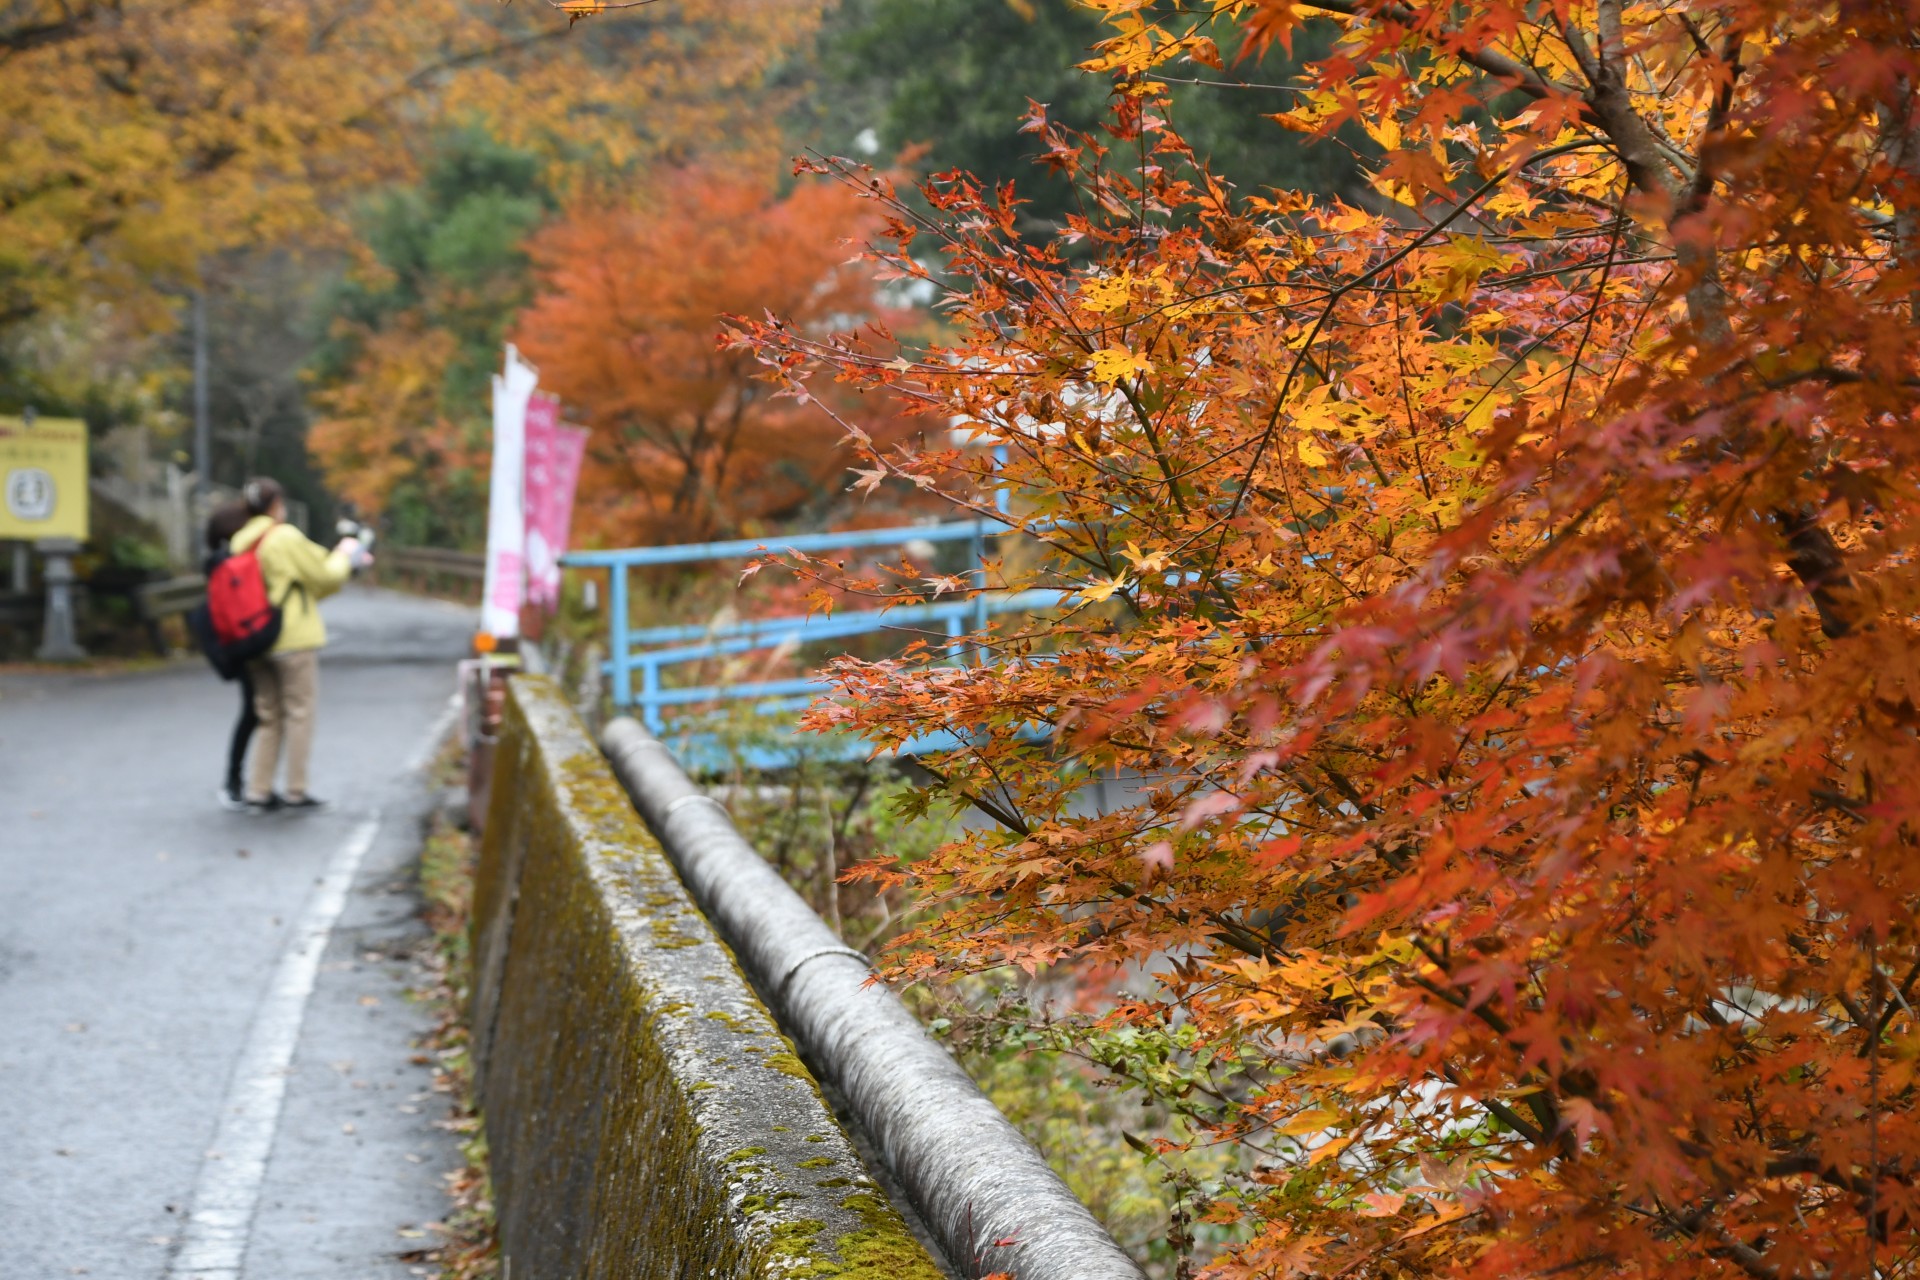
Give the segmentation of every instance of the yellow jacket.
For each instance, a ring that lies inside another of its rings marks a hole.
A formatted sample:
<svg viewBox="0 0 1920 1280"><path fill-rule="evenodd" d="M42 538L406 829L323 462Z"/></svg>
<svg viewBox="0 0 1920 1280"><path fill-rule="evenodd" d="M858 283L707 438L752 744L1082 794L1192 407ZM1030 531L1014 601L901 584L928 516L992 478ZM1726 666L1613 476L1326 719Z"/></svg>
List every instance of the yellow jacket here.
<svg viewBox="0 0 1920 1280"><path fill-rule="evenodd" d="M316 649L325 645L326 632L317 601L338 591L351 575L351 563L344 553L329 551L310 540L298 529L262 515L253 517L231 540L231 550L238 555L259 544L257 555L270 601L283 607L282 629L272 652L279 653Z"/></svg>

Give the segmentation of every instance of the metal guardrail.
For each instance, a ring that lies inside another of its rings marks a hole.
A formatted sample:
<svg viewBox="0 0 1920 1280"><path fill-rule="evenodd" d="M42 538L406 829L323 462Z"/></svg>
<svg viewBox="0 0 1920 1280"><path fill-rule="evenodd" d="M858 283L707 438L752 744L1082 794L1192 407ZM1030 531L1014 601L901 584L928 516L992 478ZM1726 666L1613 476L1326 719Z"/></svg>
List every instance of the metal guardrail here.
<svg viewBox="0 0 1920 1280"><path fill-rule="evenodd" d="M137 615L155 652L163 657L172 650L160 625L164 618L186 614L199 606L206 599L207 579L201 575L185 575L139 584L129 592Z"/></svg>
<svg viewBox="0 0 1920 1280"><path fill-rule="evenodd" d="M206 597L207 579L200 575L187 575L142 584L134 588L131 594L143 619L157 620L163 617L187 613L198 606Z"/></svg>
<svg viewBox="0 0 1920 1280"><path fill-rule="evenodd" d="M183 575L99 592L93 591L85 584L76 584L72 590L75 608L81 608L89 599L124 598L130 603L135 620L144 630L154 653L164 657L172 651L161 625L164 618L187 614L206 598L206 579L199 575ZM43 591L24 593L0 592L0 626L36 630L43 625L46 602Z"/></svg>
<svg viewBox="0 0 1920 1280"><path fill-rule="evenodd" d="M570 553L562 558L563 567L608 569L609 658L606 663L616 707L637 710L649 731L664 732L667 708L730 701L749 701L768 712L795 709L827 690L826 682L812 678L668 688L662 672L677 665L783 646L850 638L912 626L945 632L958 659L960 638L969 628L982 629L992 615L1057 607L1073 597L1072 591L1036 589L995 597L986 592L985 553L987 539L1013 530L980 519L942 524L838 531L791 536ZM904 545L912 542L969 543L972 567L966 572L975 590L973 598L836 614L752 619L720 626L689 624L633 628L629 574L635 568L735 559L787 552L811 553ZM939 750L954 735L938 734L910 745L913 750Z"/></svg>
<svg viewBox="0 0 1920 1280"><path fill-rule="evenodd" d="M28 628L36 628L41 624L44 610L44 599L40 592L17 593L0 591L0 625Z"/></svg>
<svg viewBox="0 0 1920 1280"><path fill-rule="evenodd" d="M481 582L485 576L485 558L483 554L439 548L381 547L379 562L397 573L424 576L440 575Z"/></svg>

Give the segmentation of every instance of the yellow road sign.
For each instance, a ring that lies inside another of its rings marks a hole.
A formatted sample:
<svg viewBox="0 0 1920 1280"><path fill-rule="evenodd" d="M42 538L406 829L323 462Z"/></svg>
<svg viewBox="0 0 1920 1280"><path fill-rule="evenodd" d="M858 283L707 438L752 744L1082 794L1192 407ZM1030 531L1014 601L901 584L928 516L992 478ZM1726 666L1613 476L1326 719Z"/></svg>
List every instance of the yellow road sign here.
<svg viewBox="0 0 1920 1280"><path fill-rule="evenodd" d="M20 418L0 416L0 539L35 540L53 538L87 539L89 515L88 468L88 440L85 424L80 420L35 418L30 426Z"/></svg>

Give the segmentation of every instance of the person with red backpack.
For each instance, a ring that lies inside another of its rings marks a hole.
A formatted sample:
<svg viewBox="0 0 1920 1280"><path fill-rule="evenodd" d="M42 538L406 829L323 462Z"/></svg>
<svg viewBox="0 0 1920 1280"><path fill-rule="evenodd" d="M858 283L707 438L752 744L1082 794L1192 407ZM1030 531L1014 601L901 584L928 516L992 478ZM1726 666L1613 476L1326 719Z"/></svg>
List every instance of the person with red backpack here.
<svg viewBox="0 0 1920 1280"><path fill-rule="evenodd" d="M227 662L244 664L254 688L253 706L259 722L242 801L250 811L314 811L328 806L307 790L318 682L319 653L327 638L317 602L339 590L365 556L357 539L345 538L329 552L285 522L286 506L280 484L260 477L247 483L243 494L250 517L229 542L232 554L215 568L209 580L207 612ZM285 790L276 793L273 783L285 756Z"/></svg>

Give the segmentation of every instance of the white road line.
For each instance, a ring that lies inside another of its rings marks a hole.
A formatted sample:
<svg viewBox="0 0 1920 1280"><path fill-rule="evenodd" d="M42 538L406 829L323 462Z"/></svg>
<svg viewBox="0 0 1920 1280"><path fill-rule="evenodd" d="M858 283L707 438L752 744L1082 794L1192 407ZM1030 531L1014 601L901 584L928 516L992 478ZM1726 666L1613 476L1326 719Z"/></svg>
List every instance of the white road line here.
<svg viewBox="0 0 1920 1280"><path fill-rule="evenodd" d="M430 765L453 727L462 703L461 695L457 692L449 700L448 704L431 726L425 738L419 745L403 767L407 774L419 773Z"/></svg>
<svg viewBox="0 0 1920 1280"><path fill-rule="evenodd" d="M278 962L231 1081L211 1151L201 1169L181 1247L168 1273L169 1280L238 1280L279 1120L289 1071L321 959L331 933L344 908L356 874L379 829L378 813L361 822L332 858L298 922L292 940Z"/></svg>

